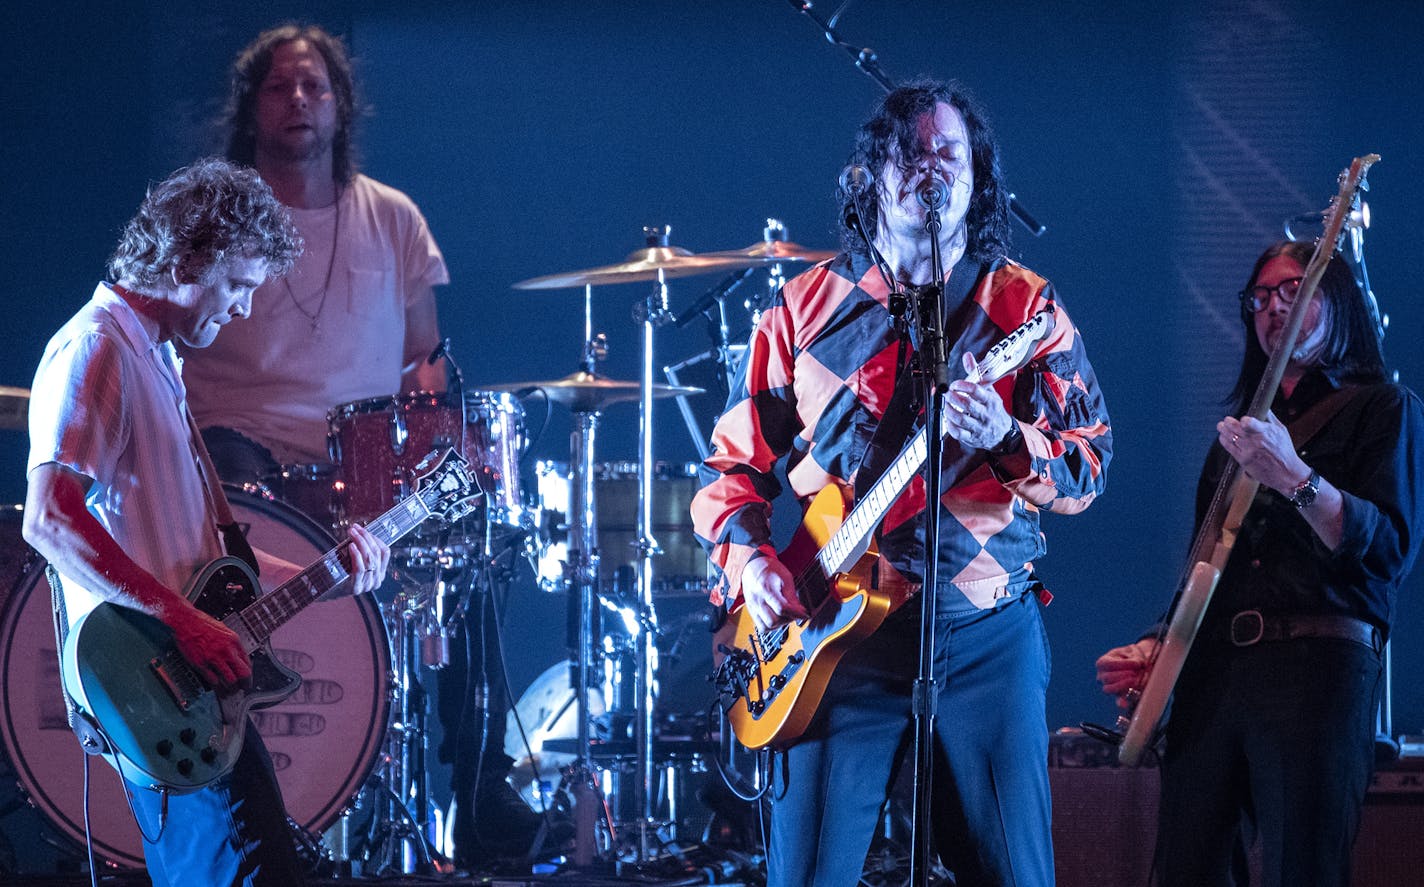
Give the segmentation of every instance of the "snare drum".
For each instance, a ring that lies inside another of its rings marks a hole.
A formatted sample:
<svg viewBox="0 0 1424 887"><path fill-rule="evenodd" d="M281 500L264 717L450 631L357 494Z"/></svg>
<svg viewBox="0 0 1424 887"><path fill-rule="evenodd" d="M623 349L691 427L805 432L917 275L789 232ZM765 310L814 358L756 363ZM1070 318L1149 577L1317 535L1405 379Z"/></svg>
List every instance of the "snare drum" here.
<svg viewBox="0 0 1424 887"><path fill-rule="evenodd" d="M709 565L706 555L691 528L690 505L698 486L695 463L656 463L653 473L651 534L663 552L654 559L654 591L660 593L679 591L702 593L708 588ZM637 524L639 487L635 462L612 462L595 465L595 500L600 571L604 585L612 584L621 567L636 572L639 560ZM567 557L571 482L567 463L542 461L536 463L538 556L536 570L540 586L548 591L561 589Z"/></svg>
<svg viewBox="0 0 1424 887"><path fill-rule="evenodd" d="M516 399L508 393L466 391L463 421L460 406L444 393L422 392L357 401L337 406L328 413L330 455L338 463L343 492L343 522L368 522L382 515L413 490L415 466L434 448L456 447L469 462L485 494L488 519L496 524L518 526L521 510L519 498L519 460L526 442L523 412Z"/></svg>
<svg viewBox="0 0 1424 887"><path fill-rule="evenodd" d="M301 688L281 704L251 714L270 754L289 816L312 833L320 833L336 821L368 778L385 737L390 704L390 659L386 631L378 607L369 595L343 597L314 604L275 632L271 640L275 657L303 676ZM82 848L85 833L83 799L84 755L69 728L60 685L44 563L37 555L9 589L0 618L0 686L6 687L0 711L0 741L25 794L55 827ZM230 486L225 489L234 514L255 547L299 564L311 563L335 544L327 531L293 509ZM129 811L120 778L110 768L91 764L91 828L96 855L122 869L143 867L142 838ZM21 545L17 533L0 535L6 547Z"/></svg>

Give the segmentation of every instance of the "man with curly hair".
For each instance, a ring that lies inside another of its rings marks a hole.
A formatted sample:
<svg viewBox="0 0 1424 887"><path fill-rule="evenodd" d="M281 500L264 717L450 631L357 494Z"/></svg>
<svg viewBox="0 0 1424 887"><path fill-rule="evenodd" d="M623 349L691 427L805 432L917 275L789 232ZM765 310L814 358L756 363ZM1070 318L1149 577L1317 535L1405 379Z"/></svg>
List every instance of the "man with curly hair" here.
<svg viewBox="0 0 1424 887"><path fill-rule="evenodd" d="M33 381L24 537L58 571L69 626L105 602L145 613L171 628L179 651L210 687L225 688L249 679L252 666L235 631L197 608L182 592L195 572L223 553L208 477L201 467L201 442L190 431L181 366L174 344L200 349L211 345L225 326L250 314L254 291L270 276L285 274L300 251L300 240L281 204L257 175L219 160L205 160L183 169L153 187L127 228L108 266L114 282L98 284L91 300L50 339ZM158 885L293 885L302 880L273 768L259 734L248 720L242 753L229 773L201 790L183 795L160 794L132 781L128 784L151 878ZM351 592L368 592L381 584L390 549L363 528L352 526L346 558ZM291 564L259 556L263 584L275 585L295 572Z"/></svg>

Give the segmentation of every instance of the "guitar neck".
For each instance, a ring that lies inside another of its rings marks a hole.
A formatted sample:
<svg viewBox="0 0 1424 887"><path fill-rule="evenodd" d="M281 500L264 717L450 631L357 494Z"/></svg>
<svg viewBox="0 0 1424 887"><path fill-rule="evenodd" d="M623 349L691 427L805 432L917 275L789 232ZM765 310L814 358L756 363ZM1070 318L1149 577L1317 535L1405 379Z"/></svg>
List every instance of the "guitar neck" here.
<svg viewBox="0 0 1424 887"><path fill-rule="evenodd" d="M849 569L865 551L871 535L884 518L892 504L926 463L928 446L927 431L923 426L899 453L815 558L825 578ZM1055 307L1050 303L992 347L978 363L971 380L989 385L1023 366L1031 355L1034 344L1044 339L1053 330ZM949 428L947 412L941 421L940 436L944 437Z"/></svg>
<svg viewBox="0 0 1424 887"><path fill-rule="evenodd" d="M842 525L817 555L816 560L825 576L829 577L848 570L863 553L868 539L887 514L890 507L925 463L927 456L927 432L922 426L911 441L899 454L847 517Z"/></svg>
<svg viewBox="0 0 1424 887"><path fill-rule="evenodd" d="M344 542L327 552L318 560L267 594L260 597L241 612L241 617L256 642L263 643L279 628L311 604L341 584L350 575L340 558L340 552L350 543ZM419 495L412 495L367 525L366 529L387 545L392 544L416 528L432 514Z"/></svg>

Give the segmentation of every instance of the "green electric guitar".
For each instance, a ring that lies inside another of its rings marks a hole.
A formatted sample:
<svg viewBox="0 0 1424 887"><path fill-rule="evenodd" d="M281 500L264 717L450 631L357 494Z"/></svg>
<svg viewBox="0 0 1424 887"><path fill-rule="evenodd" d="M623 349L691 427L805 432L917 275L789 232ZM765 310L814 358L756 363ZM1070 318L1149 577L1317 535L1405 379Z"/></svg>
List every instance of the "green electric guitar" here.
<svg viewBox="0 0 1424 887"><path fill-rule="evenodd" d="M201 679L177 649L170 629L158 620L132 609L106 603L81 617L71 629L63 647L61 679L81 712L98 724L110 746L100 754L125 778L136 784L181 793L197 790L229 772L242 750L247 710L275 706L298 689L301 678L274 658L268 641L272 633L309 605L350 577L339 556L345 541L296 576L264 595L248 563L230 556L214 560L193 576L186 593L194 605L235 631L249 655L253 672L249 686L214 690ZM432 452L416 469L415 492L366 527L386 545L396 541L433 516L448 523L470 513L481 494L464 458L452 449Z"/></svg>

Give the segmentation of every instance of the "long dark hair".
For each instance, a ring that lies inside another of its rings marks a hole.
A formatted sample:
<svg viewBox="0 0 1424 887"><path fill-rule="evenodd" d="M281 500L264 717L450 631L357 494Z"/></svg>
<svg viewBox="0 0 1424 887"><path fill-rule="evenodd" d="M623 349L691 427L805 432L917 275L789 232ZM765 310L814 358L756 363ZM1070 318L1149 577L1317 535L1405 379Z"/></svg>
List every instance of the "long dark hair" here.
<svg viewBox="0 0 1424 887"><path fill-rule="evenodd" d="M887 94L860 128L848 163L862 165L877 176L894 155L911 163L920 153L917 122L923 114L933 114L938 102L952 106L961 114L970 142L973 176L973 190L965 219L967 231L966 257L980 263L1006 256L1009 242L1008 193L1001 174L996 139L979 105L958 83L918 79ZM854 201L848 192L838 187L837 198L843 221L840 232L841 246L847 252L864 254L867 248L854 228L843 222ZM878 226L879 208L875 200L862 199L861 221L872 237Z"/></svg>
<svg viewBox="0 0 1424 887"><path fill-rule="evenodd" d="M1319 282L1316 298L1321 300L1328 326L1326 338L1316 361L1321 370L1338 382L1367 383L1385 381L1386 375L1382 347L1372 315L1346 261L1337 252L1331 258ZM1262 348L1255 333L1254 316L1243 299L1240 312L1245 332L1245 346L1240 374L1227 400L1240 414L1248 408L1270 357ZM1296 261L1304 270L1314 253L1314 243L1281 241L1265 250L1254 265L1244 291L1254 287L1263 267L1273 258L1284 256Z"/></svg>
<svg viewBox="0 0 1424 887"><path fill-rule="evenodd" d="M336 181L343 184L349 182L356 170L353 142L353 129L357 113L357 99L352 64L342 41L318 26L288 23L264 31L237 55L230 72L230 93L225 115L228 137L226 155L229 160L248 166L255 163L256 137L255 113L258 90L270 70L274 52L280 46L299 40L308 41L321 55L325 63L336 103L337 127L333 142L333 174Z"/></svg>

